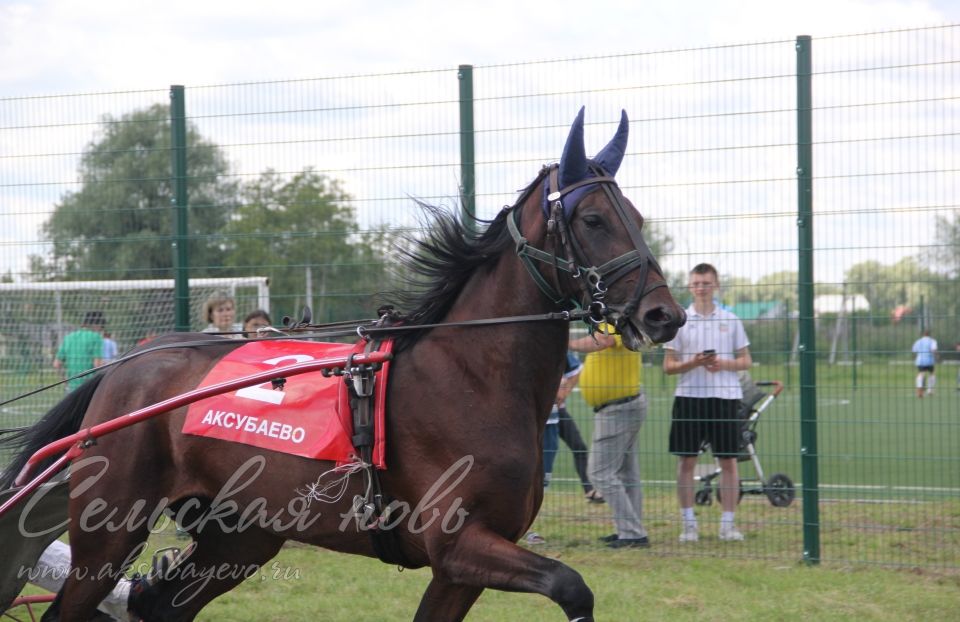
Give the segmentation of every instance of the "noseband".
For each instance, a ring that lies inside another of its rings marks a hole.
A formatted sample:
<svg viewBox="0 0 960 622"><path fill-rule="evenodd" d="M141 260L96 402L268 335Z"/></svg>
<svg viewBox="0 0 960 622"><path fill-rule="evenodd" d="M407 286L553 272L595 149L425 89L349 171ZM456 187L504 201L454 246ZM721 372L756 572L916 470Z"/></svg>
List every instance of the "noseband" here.
<svg viewBox="0 0 960 622"><path fill-rule="evenodd" d="M507 225L516 245L516 252L540 290L555 304L568 308L580 307L591 310L589 321L597 325L615 314L615 324L618 329L637 309L642 299L657 288L667 286L664 281L646 287L646 282L651 268L662 277L662 271L643 239L640 230L628 216L616 180L591 162L590 169L596 175L559 189L559 167L555 164L544 168L540 177L547 176L544 211L549 214L547 222L547 238L555 239L553 254L534 247L520 233L520 208L539 184L532 183L513 207L508 207ZM581 191L576 204L565 210L562 199L574 191L595 184L599 185L614 208L630 238L634 249L599 266L592 265L569 225L576 208L586 193ZM621 278L636 269L640 270L639 280L632 296L622 308L609 308L604 300L608 288ZM553 266L556 276L561 271L568 272L580 288L580 299L559 293L559 278L556 278L557 288L553 287L536 267L535 260Z"/></svg>

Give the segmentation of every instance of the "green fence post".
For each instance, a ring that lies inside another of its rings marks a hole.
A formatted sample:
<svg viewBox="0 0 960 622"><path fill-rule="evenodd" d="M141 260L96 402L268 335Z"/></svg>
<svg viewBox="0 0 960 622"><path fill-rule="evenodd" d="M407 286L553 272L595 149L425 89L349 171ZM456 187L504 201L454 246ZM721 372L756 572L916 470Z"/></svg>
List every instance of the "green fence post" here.
<svg viewBox="0 0 960 622"><path fill-rule="evenodd" d="M460 129L460 151L461 185L460 194L462 215L462 219L468 231L475 232L476 223L474 218L476 214L475 197L475 167L473 94L472 65L460 65L458 71L459 93Z"/></svg>
<svg viewBox="0 0 960 622"><path fill-rule="evenodd" d="M187 214L188 204L187 179L187 140L184 87L178 84L170 87L171 106L170 110L171 130L171 177L173 216L173 231L172 238L174 277L175 317L175 327L177 331L190 331L189 271Z"/></svg>
<svg viewBox="0 0 960 622"><path fill-rule="evenodd" d="M785 330L784 341L784 377L783 381L787 387L792 386L791 372L790 367L790 360L792 352L792 345L793 341L792 336L790 320L790 304L788 299L784 304L784 326Z"/></svg>
<svg viewBox="0 0 960 622"><path fill-rule="evenodd" d="M798 193L798 320L799 342L801 442L804 560L810 564L818 564L820 560L820 540L818 462L816 408L816 348L813 303L814 298L812 180L812 86L811 37L798 35L796 42L797 58L797 107Z"/></svg>

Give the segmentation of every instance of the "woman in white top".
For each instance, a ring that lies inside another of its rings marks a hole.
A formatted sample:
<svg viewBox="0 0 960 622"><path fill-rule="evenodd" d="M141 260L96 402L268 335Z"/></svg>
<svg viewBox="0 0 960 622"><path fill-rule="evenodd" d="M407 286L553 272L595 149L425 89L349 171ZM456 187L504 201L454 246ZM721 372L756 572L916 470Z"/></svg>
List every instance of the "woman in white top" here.
<svg viewBox="0 0 960 622"><path fill-rule="evenodd" d="M210 294L203 307L203 316L208 323L207 327L203 329L203 333L228 333L237 332L237 334L229 335L223 335L232 338L242 338L242 334L236 331L241 331L242 327L235 322L235 303L233 297L223 291Z"/></svg>

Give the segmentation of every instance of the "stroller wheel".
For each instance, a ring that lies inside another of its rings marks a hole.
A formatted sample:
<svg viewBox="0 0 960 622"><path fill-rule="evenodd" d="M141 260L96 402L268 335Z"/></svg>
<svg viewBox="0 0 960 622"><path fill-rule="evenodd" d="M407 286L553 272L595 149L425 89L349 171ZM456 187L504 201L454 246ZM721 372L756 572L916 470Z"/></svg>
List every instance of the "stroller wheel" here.
<svg viewBox="0 0 960 622"><path fill-rule="evenodd" d="M777 473L770 477L765 486L764 491L772 505L776 507L786 507L792 504L795 497L795 492L794 485L791 479L786 475Z"/></svg>
<svg viewBox="0 0 960 622"><path fill-rule="evenodd" d="M712 504L712 500L710 491L705 489L701 489L696 492L695 497L695 504L702 506L709 506Z"/></svg>

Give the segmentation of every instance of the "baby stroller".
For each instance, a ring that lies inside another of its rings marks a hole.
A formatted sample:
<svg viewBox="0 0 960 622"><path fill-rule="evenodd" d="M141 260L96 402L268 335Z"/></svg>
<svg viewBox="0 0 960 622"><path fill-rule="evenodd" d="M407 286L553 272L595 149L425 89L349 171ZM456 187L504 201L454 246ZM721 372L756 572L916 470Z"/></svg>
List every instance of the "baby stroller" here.
<svg viewBox="0 0 960 622"><path fill-rule="evenodd" d="M743 397L738 416L740 423L739 454L738 461L742 462L751 460L757 477L750 479L740 478L740 499L745 494L766 495L770 503L776 507L787 507L792 503L795 497L794 483L786 474L776 473L766 479L754 445L757 438L756 425L761 415L783 390L783 383L777 380L753 382L748 371L738 373L743 393ZM712 471L694 478L702 483L702 488L695 493L695 502L699 505L710 505L715 487L718 500L720 499L720 488L713 483L721 474L719 463L715 459ZM772 393L765 392L759 387L773 387ZM705 443L701 451L710 448Z"/></svg>

